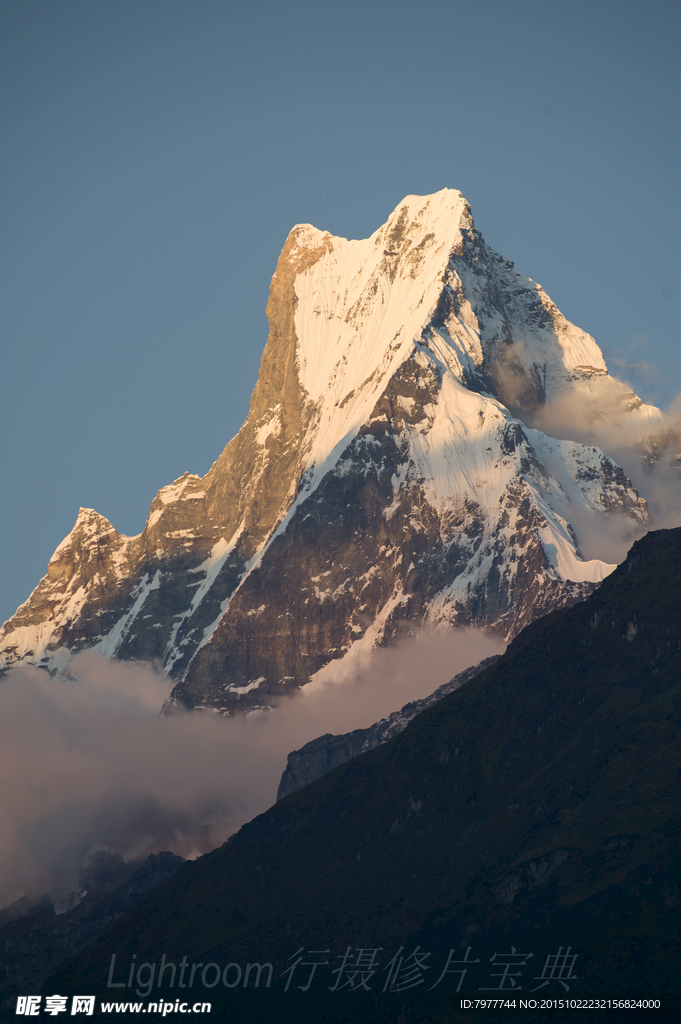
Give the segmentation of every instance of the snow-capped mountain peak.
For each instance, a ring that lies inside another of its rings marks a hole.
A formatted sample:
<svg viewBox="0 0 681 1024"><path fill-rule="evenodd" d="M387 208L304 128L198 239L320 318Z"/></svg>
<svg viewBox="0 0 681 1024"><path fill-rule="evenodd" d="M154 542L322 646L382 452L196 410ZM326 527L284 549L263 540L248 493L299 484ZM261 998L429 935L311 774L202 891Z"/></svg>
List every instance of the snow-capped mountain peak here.
<svg viewBox="0 0 681 1024"><path fill-rule="evenodd" d="M348 241L304 224L292 229L278 262L267 303L270 331L247 421L203 479L189 474L158 492L141 535L124 539L94 511L80 518L31 598L4 627L1 639L5 666L27 661L57 667L66 652L93 646L113 658L160 658L178 682L173 699L188 706L209 705L223 711L273 704L280 695L308 682L329 660L345 657L359 645L389 642L402 623L474 624L509 638L531 619L588 593L614 566L583 554L579 540L622 523L633 535L646 528L647 507L620 468L600 450L532 429L546 402L598 390L609 380L603 356L591 336L566 321L542 289L484 244L461 192L447 188L429 197L408 196L369 239Z"/></svg>

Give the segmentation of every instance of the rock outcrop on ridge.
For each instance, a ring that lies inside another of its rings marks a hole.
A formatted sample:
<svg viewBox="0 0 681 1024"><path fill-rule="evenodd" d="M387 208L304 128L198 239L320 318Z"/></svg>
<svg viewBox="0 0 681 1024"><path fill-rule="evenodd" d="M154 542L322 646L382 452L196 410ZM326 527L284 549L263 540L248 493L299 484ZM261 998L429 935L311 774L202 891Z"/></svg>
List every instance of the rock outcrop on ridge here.
<svg viewBox="0 0 681 1024"><path fill-rule="evenodd" d="M170 704L212 708L225 714L269 706L355 647L389 643L401 627L475 625L509 639L538 616L583 599L614 566L582 556L580 537L624 524L633 538L648 527L647 505L618 465L596 447L552 438L525 425L539 408L561 395L596 393L608 376L603 356L591 336L567 322L543 290L485 244L459 191L446 189L429 197L408 196L370 239L352 242L302 224L292 229L277 264L268 305L270 331L247 421L203 479L188 473L157 493L142 534L123 538L97 511L81 510L72 533L58 546L43 580L0 632L0 669L28 663L58 670L72 653L89 647L116 659L158 659L176 683ZM662 419L660 411L631 402L631 418Z"/></svg>
<svg viewBox="0 0 681 1024"><path fill-rule="evenodd" d="M361 728L342 735L325 734L312 740L299 749L288 754L286 767L282 775L277 792L277 801L303 788L327 774L335 768L362 754L375 749L401 733L415 716L430 707L496 662L499 656L492 656L458 674L425 698L409 702L397 711L366 728Z"/></svg>

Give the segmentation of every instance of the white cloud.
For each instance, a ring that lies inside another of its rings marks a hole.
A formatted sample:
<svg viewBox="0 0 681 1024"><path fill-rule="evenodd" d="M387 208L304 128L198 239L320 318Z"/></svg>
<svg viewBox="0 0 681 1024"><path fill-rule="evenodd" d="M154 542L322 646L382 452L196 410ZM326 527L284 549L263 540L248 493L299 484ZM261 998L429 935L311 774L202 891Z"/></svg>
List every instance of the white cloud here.
<svg viewBox="0 0 681 1024"><path fill-rule="evenodd" d="M350 667L337 664L326 669L323 683L285 701L273 712L225 719L211 712L182 713L163 719L158 714L172 682L148 664L111 662L90 651L73 657L64 675L52 678L43 670L23 667L12 672L0 684L0 907L24 893L45 892L59 898L75 887L79 869L93 849L103 846L137 858L166 848L188 857L211 850L245 822L272 805L287 753L325 732L341 733L368 725L413 699L425 696L465 667L501 650L500 643L470 629L444 634L426 634L375 653Z"/></svg>

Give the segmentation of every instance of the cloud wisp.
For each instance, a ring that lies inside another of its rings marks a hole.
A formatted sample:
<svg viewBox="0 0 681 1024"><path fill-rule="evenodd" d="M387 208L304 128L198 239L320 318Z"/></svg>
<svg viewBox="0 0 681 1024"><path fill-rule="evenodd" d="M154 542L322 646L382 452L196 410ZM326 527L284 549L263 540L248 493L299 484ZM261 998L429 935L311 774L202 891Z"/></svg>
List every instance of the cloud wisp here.
<svg viewBox="0 0 681 1024"><path fill-rule="evenodd" d="M534 412L532 425L552 436L569 439L599 447L620 465L641 495L647 499L653 529L681 526L681 395L676 397L664 413L652 406L643 404L626 384L609 376L596 382L595 386L567 394Z"/></svg>
<svg viewBox="0 0 681 1024"><path fill-rule="evenodd" d="M508 348L494 367L495 380L505 403L519 420L553 438L569 440L601 449L621 467L640 495L646 499L650 516L649 529L669 528L681 525L681 395L677 396L666 411L642 402L627 383L609 374L598 372L574 381L574 386L547 404L539 394L537 377L528 373L523 363L524 345L520 340ZM625 515L607 513L596 517L585 515L575 508L565 508L564 513L575 530L583 556L613 563L622 561L633 541L645 532L645 526L636 527ZM656 373L655 368L644 361L616 358L612 361L626 374L650 382Z"/></svg>

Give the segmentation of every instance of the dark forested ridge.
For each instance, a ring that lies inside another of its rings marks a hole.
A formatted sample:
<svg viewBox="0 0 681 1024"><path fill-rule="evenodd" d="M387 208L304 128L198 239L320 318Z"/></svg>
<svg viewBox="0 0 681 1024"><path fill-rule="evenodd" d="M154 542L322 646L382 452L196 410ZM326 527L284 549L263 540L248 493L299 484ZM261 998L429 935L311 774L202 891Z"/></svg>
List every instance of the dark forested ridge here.
<svg viewBox="0 0 681 1024"><path fill-rule="evenodd" d="M148 999L207 999L229 1021L383 1022L449 1021L449 1001L461 979L460 994L513 997L537 989L533 997L595 996L678 996L681 944L679 874L681 611L681 530L652 532L635 544L626 560L586 602L528 627L494 666L414 719L399 736L287 798L245 826L221 848L189 864L124 917L90 949L69 961L44 987L43 992L94 992L106 999L136 999L135 986L151 974L151 966L127 986L129 965L162 962L198 964L192 988L169 987L170 970ZM272 985L254 988L254 970L247 985L233 984L239 970L254 962L272 964ZM116 955L114 979L122 987L106 988L112 954ZM321 962L305 990L314 960ZM571 1024L593 1017L574 1013Z"/></svg>

